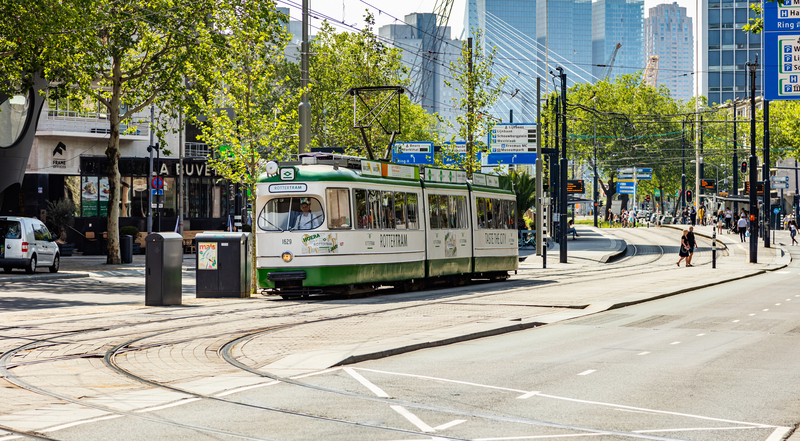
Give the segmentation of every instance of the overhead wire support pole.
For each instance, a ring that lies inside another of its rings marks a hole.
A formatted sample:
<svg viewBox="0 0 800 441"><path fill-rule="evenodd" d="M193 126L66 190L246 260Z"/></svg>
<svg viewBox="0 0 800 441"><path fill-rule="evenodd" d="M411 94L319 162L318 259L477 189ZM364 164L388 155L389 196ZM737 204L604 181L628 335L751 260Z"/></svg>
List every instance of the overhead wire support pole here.
<svg viewBox="0 0 800 441"><path fill-rule="evenodd" d="M307 90L309 85L309 35L308 31L309 23L308 4L309 0L302 0L302 32L301 55L301 87L303 91L300 102L298 112L300 128L299 139L298 154L306 153L310 139L310 114L311 107L309 102Z"/></svg>
<svg viewBox="0 0 800 441"><path fill-rule="evenodd" d="M543 168L542 149L541 145L542 141L541 118L541 77L537 77L537 127L536 150L535 175L535 205L536 210L535 217L535 231L536 256L546 252L543 219L544 219L543 212L545 208L545 204L543 204Z"/></svg>
<svg viewBox="0 0 800 441"><path fill-rule="evenodd" d="M561 84L561 102L562 106L561 127L561 142L560 177L559 185L560 189L559 212L559 227L560 249L560 263L567 263L567 164L567 90L567 76L562 67L557 68L560 74Z"/></svg>
<svg viewBox="0 0 800 441"><path fill-rule="evenodd" d="M734 99L733 106L733 175L733 184L732 193L734 196L738 196L739 176L739 167L737 145L737 121L736 106L736 102ZM738 202L734 201L733 213L735 216L738 211Z"/></svg>
<svg viewBox="0 0 800 441"><path fill-rule="evenodd" d="M756 56L756 61L747 63L750 73L751 86L750 107L750 134L749 181L750 186L749 191L749 216L750 236L749 247L750 255L749 259L750 263L757 263L758 242L757 238L758 228L757 178L756 135L756 115L755 92L755 77L758 64Z"/></svg>
<svg viewBox="0 0 800 441"><path fill-rule="evenodd" d="M148 147L149 157L149 175L147 184L148 192L147 226L147 235L151 234L153 231L153 212L152 208L153 202L153 193L152 191L153 187L151 183L153 179L154 163L154 154L153 150L154 146L154 105L151 106L150 137L150 142Z"/></svg>
<svg viewBox="0 0 800 441"><path fill-rule="evenodd" d="M468 64L468 87L467 118L468 126L467 143L469 163L467 172L469 177L472 178L474 161L474 142L473 135L474 131L473 110L473 99L474 87L472 83L473 73L473 41L472 37L468 37L468 53L469 57Z"/></svg>
<svg viewBox="0 0 800 441"><path fill-rule="evenodd" d="M681 209L685 209L686 207L685 201L686 181L685 141L685 131L686 121L684 120L682 124L682 149L681 147L682 155L682 165L681 188L681 192L679 201Z"/></svg>

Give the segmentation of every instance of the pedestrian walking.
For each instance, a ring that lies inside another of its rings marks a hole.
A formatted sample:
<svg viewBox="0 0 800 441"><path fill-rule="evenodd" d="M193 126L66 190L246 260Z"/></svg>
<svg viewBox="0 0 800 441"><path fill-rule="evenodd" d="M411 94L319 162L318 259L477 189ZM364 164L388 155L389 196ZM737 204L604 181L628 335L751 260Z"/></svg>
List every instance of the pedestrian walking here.
<svg viewBox="0 0 800 441"><path fill-rule="evenodd" d="M687 238L688 231L684 230L681 239L679 250L679 255L680 259L677 262L677 266L680 267L681 262L689 256L689 248Z"/></svg>
<svg viewBox="0 0 800 441"><path fill-rule="evenodd" d="M694 249L696 248L696 243L695 236L693 232L693 227L690 226L686 235L687 242L689 247L688 250L688 255L686 259L686 267L692 267L691 261L692 261Z"/></svg>
<svg viewBox="0 0 800 441"><path fill-rule="evenodd" d="M740 237L741 242L745 242L746 235L747 229L747 221L744 217L740 217L737 223L737 227Z"/></svg>
<svg viewBox="0 0 800 441"><path fill-rule="evenodd" d="M732 213L733 212L729 209L731 208L726 208L725 213L725 223L726 229L731 229Z"/></svg>
<svg viewBox="0 0 800 441"><path fill-rule="evenodd" d="M704 226L706 225L705 218L705 210L704 205L701 205L698 211L698 217L700 225Z"/></svg>
<svg viewBox="0 0 800 441"><path fill-rule="evenodd" d="M792 238L792 246L793 246L799 243L798 242L795 238L797 234L797 222L794 220L792 220L789 225L791 240Z"/></svg>
<svg viewBox="0 0 800 441"><path fill-rule="evenodd" d="M694 207L695 206L692 206L690 211L689 214L692 226L696 225L697 213L697 212Z"/></svg>
<svg viewBox="0 0 800 441"><path fill-rule="evenodd" d="M725 219L724 215L721 211L717 218L716 224L717 230L717 235L721 235L722 229L725 224Z"/></svg>

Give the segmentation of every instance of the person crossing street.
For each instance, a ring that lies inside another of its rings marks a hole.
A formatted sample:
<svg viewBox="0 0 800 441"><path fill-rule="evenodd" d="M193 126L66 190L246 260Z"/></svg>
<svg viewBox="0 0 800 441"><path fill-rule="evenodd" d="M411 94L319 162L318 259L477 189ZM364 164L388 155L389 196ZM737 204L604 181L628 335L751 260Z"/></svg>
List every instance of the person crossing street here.
<svg viewBox="0 0 800 441"><path fill-rule="evenodd" d="M745 217L740 217L737 222L737 226L740 237L741 242L745 242L747 229L747 223L748 223Z"/></svg>

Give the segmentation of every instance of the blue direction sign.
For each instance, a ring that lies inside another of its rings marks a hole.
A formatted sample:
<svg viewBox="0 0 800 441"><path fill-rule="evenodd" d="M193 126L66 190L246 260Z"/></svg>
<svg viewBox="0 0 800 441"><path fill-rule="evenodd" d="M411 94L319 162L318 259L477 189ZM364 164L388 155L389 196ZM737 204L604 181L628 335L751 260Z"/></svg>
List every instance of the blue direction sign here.
<svg viewBox="0 0 800 441"><path fill-rule="evenodd" d="M800 99L800 0L777 0L773 2L764 2L763 9L765 57L763 61L764 67L764 94L766 100L791 100Z"/></svg>
<svg viewBox="0 0 800 441"><path fill-rule="evenodd" d="M433 158L433 153L401 153L393 152L392 157L392 162L400 164L432 165L434 163Z"/></svg>
<svg viewBox="0 0 800 441"><path fill-rule="evenodd" d="M617 193L624 194L634 194L635 188L635 182L631 181L617 181Z"/></svg>
<svg viewBox="0 0 800 441"><path fill-rule="evenodd" d="M522 152L516 153L499 153L495 152L486 154L482 152L482 164L487 165L517 164L536 164L536 153L526 153ZM487 161L483 162L484 154Z"/></svg>

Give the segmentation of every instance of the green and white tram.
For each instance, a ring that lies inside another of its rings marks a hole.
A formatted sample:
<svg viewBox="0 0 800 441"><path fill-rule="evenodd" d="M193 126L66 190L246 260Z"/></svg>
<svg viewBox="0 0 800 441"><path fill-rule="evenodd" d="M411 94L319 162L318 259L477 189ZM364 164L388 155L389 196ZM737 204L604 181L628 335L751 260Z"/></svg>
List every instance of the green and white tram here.
<svg viewBox="0 0 800 441"><path fill-rule="evenodd" d="M370 291L382 286L398 286L406 290L417 289L437 280L465 283L472 278L504 279L518 267L514 194L505 178L475 174L475 181L469 184L463 171L425 168L421 180L419 168L413 166L349 158L322 160L306 157L303 164L283 163L274 174L261 176L257 185L256 220L258 286L285 297L294 297L322 293L354 293Z"/></svg>

